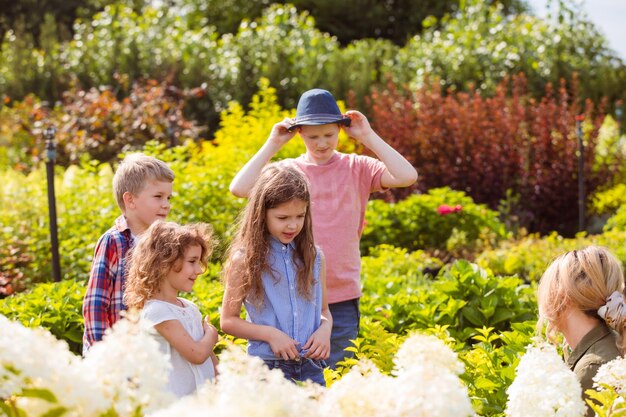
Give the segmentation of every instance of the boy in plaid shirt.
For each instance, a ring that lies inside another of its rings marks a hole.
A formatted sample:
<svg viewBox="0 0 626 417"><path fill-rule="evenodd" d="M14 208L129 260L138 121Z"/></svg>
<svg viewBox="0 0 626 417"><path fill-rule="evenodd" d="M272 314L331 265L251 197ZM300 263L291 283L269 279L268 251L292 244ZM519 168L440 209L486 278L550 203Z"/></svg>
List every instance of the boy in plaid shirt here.
<svg viewBox="0 0 626 417"><path fill-rule="evenodd" d="M103 234L97 242L87 289L83 302L82 312L84 318L85 330L83 338L83 356L95 342L102 340L106 330L119 320L121 311L127 309L123 302L124 283L126 271L126 254L134 244L135 238L145 231L156 219L165 219L170 210L170 203L174 173L164 162L152 157L141 154L130 154L121 162L113 178L113 190L118 205L123 213L117 218L113 227Z"/></svg>

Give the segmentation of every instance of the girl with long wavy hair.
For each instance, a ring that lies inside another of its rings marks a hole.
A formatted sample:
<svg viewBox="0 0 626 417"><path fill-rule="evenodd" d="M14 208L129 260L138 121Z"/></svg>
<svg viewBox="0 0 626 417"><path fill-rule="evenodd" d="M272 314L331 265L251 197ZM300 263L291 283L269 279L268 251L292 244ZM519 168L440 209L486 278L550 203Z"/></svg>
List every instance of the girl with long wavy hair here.
<svg viewBox="0 0 626 417"><path fill-rule="evenodd" d="M249 340L248 353L261 358L271 368L280 368L288 379L299 382L308 379L325 386L323 370L326 366L324 361L330 355L330 338L332 319L326 298L325 263L323 254L314 244L311 221L309 187L303 173L293 166L282 163L274 163L265 167L252 190L246 207L241 217L236 236L229 250L224 274L225 288L221 318L221 328L226 333ZM242 303L247 311L248 321L241 318Z"/></svg>

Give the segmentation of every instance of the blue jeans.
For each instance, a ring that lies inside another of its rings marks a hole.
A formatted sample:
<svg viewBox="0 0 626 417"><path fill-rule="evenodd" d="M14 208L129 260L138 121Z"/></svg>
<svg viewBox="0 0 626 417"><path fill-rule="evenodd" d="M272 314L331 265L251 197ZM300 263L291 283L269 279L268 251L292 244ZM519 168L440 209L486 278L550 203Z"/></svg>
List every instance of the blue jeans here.
<svg viewBox="0 0 626 417"><path fill-rule="evenodd" d="M284 373L285 378L293 382L310 380L323 386L326 386L323 370L327 366L325 361L301 357L299 360L285 360L281 359L271 360L264 360L265 364L271 369L279 369Z"/></svg>
<svg viewBox="0 0 626 417"><path fill-rule="evenodd" d="M359 331L360 314L359 303L359 298L351 300L329 304L329 306L333 321L333 326L331 336L331 350L329 359L327 361L328 365L331 369L335 369L337 362L343 361L345 358L349 358L355 355L351 352L345 352L346 348L353 345L350 341L357 338Z"/></svg>

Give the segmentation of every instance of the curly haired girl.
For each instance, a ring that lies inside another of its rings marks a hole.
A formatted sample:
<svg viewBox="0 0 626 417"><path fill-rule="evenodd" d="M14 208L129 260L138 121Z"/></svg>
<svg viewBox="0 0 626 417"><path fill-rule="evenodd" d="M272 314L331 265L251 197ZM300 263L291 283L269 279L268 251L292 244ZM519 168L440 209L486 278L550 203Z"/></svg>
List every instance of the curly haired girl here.
<svg viewBox="0 0 626 417"><path fill-rule="evenodd" d="M214 378L217 361L213 349L218 340L217 329L209 323L208 315L203 322L200 311L194 303L178 296L178 292L191 292L196 279L205 269L213 247L211 227L206 224L195 224L182 226L172 222L157 221L143 234L129 256L130 267L124 294L124 301L129 308L141 309L141 316L154 326L162 351L169 355L172 365L168 385L168 389L179 397L193 393L205 380Z"/></svg>

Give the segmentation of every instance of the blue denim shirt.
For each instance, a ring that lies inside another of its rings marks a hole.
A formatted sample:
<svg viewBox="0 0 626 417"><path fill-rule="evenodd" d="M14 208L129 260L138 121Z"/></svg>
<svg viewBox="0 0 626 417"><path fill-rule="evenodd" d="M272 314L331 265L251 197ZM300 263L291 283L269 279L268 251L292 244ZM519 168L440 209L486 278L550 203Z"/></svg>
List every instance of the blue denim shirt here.
<svg viewBox="0 0 626 417"><path fill-rule="evenodd" d="M261 278L263 283L264 297L264 303L261 309L258 309L246 299L244 303L249 321L255 324L271 326L280 330L299 343L300 356L302 356L307 352L302 347L315 330L319 328L321 322L322 292L320 280L320 255L317 251L313 269L314 283L310 301L298 293L297 284L297 270L293 260L295 246L293 242L285 245L271 236L268 263L273 270L275 276L268 272L264 272ZM276 359L268 343L262 341L250 340L248 346L248 354L266 359Z"/></svg>

